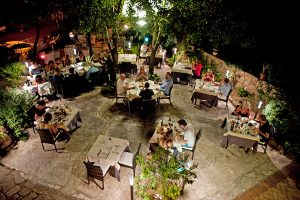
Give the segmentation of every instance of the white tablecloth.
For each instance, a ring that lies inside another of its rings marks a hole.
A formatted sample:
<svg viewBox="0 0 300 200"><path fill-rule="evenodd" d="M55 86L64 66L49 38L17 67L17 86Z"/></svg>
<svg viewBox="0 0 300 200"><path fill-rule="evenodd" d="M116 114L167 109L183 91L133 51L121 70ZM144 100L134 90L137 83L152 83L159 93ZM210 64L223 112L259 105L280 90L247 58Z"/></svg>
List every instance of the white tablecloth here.
<svg viewBox="0 0 300 200"><path fill-rule="evenodd" d="M97 139L92 147L89 151L87 155L87 157L91 162L95 162L95 166L98 163L107 164L111 166L115 166L119 171L120 167L118 163L118 162L122 155L122 154L129 145L129 141L124 139L117 138L103 135L99 135ZM108 139L111 138L111 140Z"/></svg>
<svg viewBox="0 0 300 200"><path fill-rule="evenodd" d="M172 68L172 72L182 73L187 74L193 75L192 70L193 69L187 69L184 67L190 67L190 68L192 67L191 64L185 63L176 62L176 64L175 62Z"/></svg>
<svg viewBox="0 0 300 200"><path fill-rule="evenodd" d="M215 96L218 96L218 86L214 85L211 83L198 79L197 78L196 83L193 93L195 92L202 93Z"/></svg>
<svg viewBox="0 0 300 200"><path fill-rule="evenodd" d="M131 62L131 64L136 64L137 58L136 54L119 54L118 57L118 62L119 64L123 62Z"/></svg>

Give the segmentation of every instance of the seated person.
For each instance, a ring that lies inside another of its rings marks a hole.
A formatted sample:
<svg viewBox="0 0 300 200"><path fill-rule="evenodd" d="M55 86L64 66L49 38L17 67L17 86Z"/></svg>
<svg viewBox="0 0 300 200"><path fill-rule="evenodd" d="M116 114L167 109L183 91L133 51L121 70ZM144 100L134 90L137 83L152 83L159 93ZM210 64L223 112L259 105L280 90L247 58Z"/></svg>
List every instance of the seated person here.
<svg viewBox="0 0 300 200"><path fill-rule="evenodd" d="M144 65L140 66L140 68L137 73L136 77L136 81L138 81L142 80L147 81L148 79L148 74L147 70L146 70Z"/></svg>
<svg viewBox="0 0 300 200"><path fill-rule="evenodd" d="M250 102L246 101L240 101L238 105L236 106L234 111L230 114L242 117L249 117L250 115Z"/></svg>
<svg viewBox="0 0 300 200"><path fill-rule="evenodd" d="M194 130L191 124L190 123L188 124L184 119L180 119L178 122L180 128L184 134L182 141L181 139L182 146L181 144L182 148L188 149L192 149L195 143L196 137Z"/></svg>
<svg viewBox="0 0 300 200"><path fill-rule="evenodd" d="M141 47L140 50L140 57L147 57L147 52L149 48L147 45L147 44L144 43Z"/></svg>
<svg viewBox="0 0 300 200"><path fill-rule="evenodd" d="M219 93L221 96L226 98L229 94L229 93L232 88L231 83L230 83L228 78L224 78L223 82L222 80L221 82L218 89Z"/></svg>
<svg viewBox="0 0 300 200"><path fill-rule="evenodd" d="M259 127L257 128L255 128L258 132L260 136L260 142L268 142L270 138L270 125L264 114L259 114L257 119L255 121L259 122Z"/></svg>
<svg viewBox="0 0 300 200"><path fill-rule="evenodd" d="M152 99L152 95L154 95L154 92L150 89L149 88L150 84L149 86L149 82L145 82L145 84L144 89L140 91L139 96L141 96L142 101L144 99Z"/></svg>
<svg viewBox="0 0 300 200"><path fill-rule="evenodd" d="M44 115L46 112L46 104L44 100L38 100L36 104L31 107L27 112L28 117L29 117L31 122L32 122L42 117L44 117Z"/></svg>
<svg viewBox="0 0 300 200"><path fill-rule="evenodd" d="M36 75L35 80L36 85L37 84L41 84L45 82L45 79L41 76L43 75L38 74L40 75Z"/></svg>
<svg viewBox="0 0 300 200"><path fill-rule="evenodd" d="M56 65L54 61L52 60L50 60L46 66L45 69L47 74L49 75L53 75L54 74L54 70Z"/></svg>
<svg viewBox="0 0 300 200"><path fill-rule="evenodd" d="M44 120L39 123L39 129L44 129L49 130L51 134L55 137L57 137L59 133L62 133L65 140L69 141L70 137L70 136L67 130L65 130L57 125L57 123L53 123L51 122L52 118L52 114L47 112L44 116Z"/></svg>
<svg viewBox="0 0 300 200"><path fill-rule="evenodd" d="M197 58L192 66L192 71L194 79L195 78L200 78L202 67L203 69L203 65L200 63L199 62Z"/></svg>
<svg viewBox="0 0 300 200"><path fill-rule="evenodd" d="M169 149L167 148L172 148L173 144L173 133L172 129L168 129L166 133L159 139L159 145L164 148Z"/></svg>
<svg viewBox="0 0 300 200"><path fill-rule="evenodd" d="M55 73L52 79L52 82L55 84L61 84L64 78L64 77L61 73L59 68L55 68Z"/></svg>
<svg viewBox="0 0 300 200"><path fill-rule="evenodd" d="M202 80L205 81L210 82L214 82L214 74L213 74L211 69L208 69L206 73L203 75Z"/></svg>
<svg viewBox="0 0 300 200"><path fill-rule="evenodd" d="M135 86L129 87L129 83L126 81L126 77L125 74L120 74L120 76L118 80L116 85L117 95L120 96L126 96L127 90L129 90L135 88Z"/></svg>
<svg viewBox="0 0 300 200"><path fill-rule="evenodd" d="M160 91L162 92L161 97L168 96L169 96L171 91L171 87L173 86L173 80L171 76L171 73L169 72L167 72L165 76L166 80L164 82L160 83L157 84L160 84Z"/></svg>

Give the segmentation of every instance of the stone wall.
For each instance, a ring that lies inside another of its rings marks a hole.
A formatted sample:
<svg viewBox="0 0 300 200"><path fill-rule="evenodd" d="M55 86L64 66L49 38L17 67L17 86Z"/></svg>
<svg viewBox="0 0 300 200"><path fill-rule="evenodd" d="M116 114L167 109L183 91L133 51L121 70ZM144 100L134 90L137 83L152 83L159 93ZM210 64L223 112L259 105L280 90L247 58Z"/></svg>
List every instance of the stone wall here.
<svg viewBox="0 0 300 200"><path fill-rule="evenodd" d="M222 60L210 54L204 52L204 56L215 64L218 71L225 75L227 71L228 70L234 73L234 76L232 80L233 86L233 90L230 96L230 100L233 105L237 104L239 100L244 100L245 98L240 98L237 94L237 88L242 87L246 90L251 94L251 98L246 98L252 104L251 105L251 110L257 110L257 106L260 100L264 101L263 102L263 105L266 105L266 99L261 99L260 94L259 96L258 92L260 89L265 92L267 91L267 87L268 87L267 83L265 81L261 81L258 77L253 76L253 75L243 71L233 65L228 65Z"/></svg>

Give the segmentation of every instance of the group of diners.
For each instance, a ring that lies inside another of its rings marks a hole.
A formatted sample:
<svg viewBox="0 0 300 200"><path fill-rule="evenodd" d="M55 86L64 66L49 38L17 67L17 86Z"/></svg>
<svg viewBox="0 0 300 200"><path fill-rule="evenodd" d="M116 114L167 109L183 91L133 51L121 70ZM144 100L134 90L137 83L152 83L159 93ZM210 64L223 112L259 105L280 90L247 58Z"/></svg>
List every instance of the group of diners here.
<svg viewBox="0 0 300 200"><path fill-rule="evenodd" d="M156 100L158 104L161 97L162 98L170 95L172 87L173 87L173 81L170 72L166 72L165 76L165 80L161 82L158 82L154 81L153 84L158 85L160 86L158 88L157 86L154 90L150 88L150 82L148 73L144 65L141 65L136 75L135 82L140 82L143 87L140 91L139 89L139 94L138 94L140 98L138 98L134 101L130 103L134 104L138 107L139 107L139 103L143 100L148 100L153 99L153 94L158 92L159 94L155 96L158 98L153 100ZM129 95L130 90L136 89L136 85L130 85L129 81L126 79L126 75L124 74L120 74L119 78L116 83L116 91L118 96L127 99Z"/></svg>
<svg viewBox="0 0 300 200"><path fill-rule="evenodd" d="M239 101L239 104L236 105L235 108L231 114L240 118L247 118L254 121L258 123L258 126L252 126L252 130L253 129L259 134L261 143L262 142L268 142L270 139L272 135L271 134L271 126L267 119L265 115L261 113L259 114L257 114L251 115L250 102L245 100L243 101ZM224 121L223 124L225 124Z"/></svg>
<svg viewBox="0 0 300 200"><path fill-rule="evenodd" d="M108 65L112 62L109 62L109 58L103 57L94 63L100 63L96 66L90 66L89 70L83 75L78 73L74 67L71 60L70 55L66 55L62 58L58 58L54 60L50 60L45 66L43 66L33 61L26 63L28 70L27 82L28 88L30 85L30 92L39 96L45 96L47 97L59 94L65 96L73 96L81 92L90 86L94 84L100 84L108 83L109 79L108 74ZM44 94L41 92L39 92L38 86L41 85L46 84L47 82L50 87L49 91ZM76 57L76 63L85 63L85 57L80 50L78 57Z"/></svg>
<svg viewBox="0 0 300 200"><path fill-rule="evenodd" d="M70 136L68 132L63 126L59 126L58 123L53 121L53 115L49 112L46 110L50 108L46 106L46 104L45 100L38 100L35 104L31 106L31 107L27 112L27 117L28 117L30 121L34 122L33 126L37 127L39 129L43 129L47 130L55 137L59 135L61 140L66 140L66 142L68 142L70 138Z"/></svg>
<svg viewBox="0 0 300 200"><path fill-rule="evenodd" d="M196 132L195 134L194 128L192 124L187 122L185 119L179 119L176 124L169 123L165 124L162 120L158 125L155 132L151 138L150 140L149 153L150 154L154 153L157 147L161 147L166 149L173 153L174 156L177 156L179 152L182 152L182 149L192 150L195 144L196 138Z"/></svg>

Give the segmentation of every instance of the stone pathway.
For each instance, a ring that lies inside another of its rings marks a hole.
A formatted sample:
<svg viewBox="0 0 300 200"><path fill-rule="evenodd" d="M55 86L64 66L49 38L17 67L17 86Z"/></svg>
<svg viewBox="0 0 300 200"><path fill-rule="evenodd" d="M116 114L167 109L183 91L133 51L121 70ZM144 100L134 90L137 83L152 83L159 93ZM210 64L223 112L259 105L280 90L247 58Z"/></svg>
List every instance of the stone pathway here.
<svg viewBox="0 0 300 200"><path fill-rule="evenodd" d="M192 86L175 84L172 93L172 105L163 100L157 110L155 119L140 119L137 114L127 115L124 111L123 103L116 104L114 99L103 97L100 93L100 88L96 88L73 99L67 100L70 105L81 109L81 117L83 121L82 126L72 133L71 140L66 144L58 145L65 148L57 153L51 150L51 144L44 147L50 151L43 152L38 135L31 133L29 140L19 142L16 149L12 149L2 160L4 166L0 166L0 199L66 199L125 200L130 199L129 179L132 175L132 170L125 168L121 168L121 182L109 176L105 176L105 189L101 190L95 183L87 184L86 177L86 170L82 162L86 157L87 153L94 143L99 134L122 138L129 140L131 150L135 151L139 142L142 143L141 153L145 156L149 145L148 141L153 133L157 120L171 117L174 121L184 118L193 124L196 130L201 127L203 131L195 152L194 161L199 163L197 170L197 178L192 185L187 185L180 200L225 200L234 199L271 177L283 168L286 162L281 159L276 163L273 162L280 157L269 148L267 154L263 154L261 148L257 154L241 152L238 147L233 145L226 149L219 147L224 131L220 127L223 117L234 108L231 104L227 109L222 101L217 107L209 108L204 105L194 106L191 101ZM168 68L164 67L155 71L162 77ZM20 191L30 190L26 195Z"/></svg>

